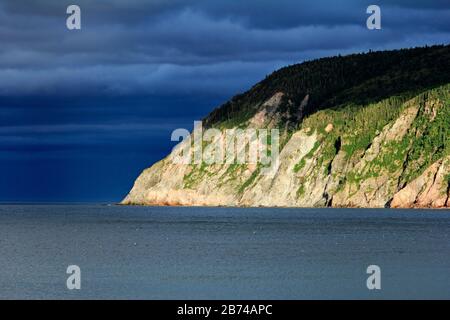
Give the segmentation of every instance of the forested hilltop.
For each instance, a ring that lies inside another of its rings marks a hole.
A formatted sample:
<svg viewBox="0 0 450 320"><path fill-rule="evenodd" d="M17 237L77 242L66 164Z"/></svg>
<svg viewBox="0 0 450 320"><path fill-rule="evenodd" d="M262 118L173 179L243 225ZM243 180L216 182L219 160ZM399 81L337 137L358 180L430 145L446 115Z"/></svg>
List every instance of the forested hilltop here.
<svg viewBox="0 0 450 320"><path fill-rule="evenodd" d="M424 207L442 208L450 205L450 45L348 55L320 59L286 67L275 72L243 94L238 95L214 111L204 119L205 126L224 129L265 128L281 129L280 167L274 176L262 175L262 165L238 164L175 164L171 155L144 171L123 203L153 205L264 206L317 207L323 206L344 207Z"/></svg>
<svg viewBox="0 0 450 320"><path fill-rule="evenodd" d="M354 104L362 105L379 101L392 96L413 96L428 89L450 82L450 45L364 53L324 58L285 67L271 74L244 94L237 95L228 102L212 112L204 121L211 126L228 121L233 124L247 120L257 112L258 105L272 97L276 92L284 92L284 98L280 104L280 108L289 110L291 115L298 114L303 99L308 95L308 103L300 111L303 117L321 109L337 107L341 105ZM296 119L281 119L297 121Z"/></svg>

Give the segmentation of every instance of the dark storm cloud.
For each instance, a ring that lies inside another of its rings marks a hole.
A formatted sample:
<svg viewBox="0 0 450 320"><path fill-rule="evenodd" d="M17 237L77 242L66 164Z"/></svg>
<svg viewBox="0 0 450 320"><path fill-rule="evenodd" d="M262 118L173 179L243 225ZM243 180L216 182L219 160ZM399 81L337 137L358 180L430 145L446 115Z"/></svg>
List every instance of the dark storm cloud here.
<svg viewBox="0 0 450 320"><path fill-rule="evenodd" d="M128 190L137 174L144 168L165 156L171 147L170 134L173 129L182 127L190 129L193 120L200 119L234 94L244 91L271 72L285 65L325 56L365 51L450 43L450 11L448 0L424 1L395 0L374 2L382 8L382 31L366 30L366 9L372 2L368 0L329 1L272 0L1 0L0 5L0 177L0 200L41 199L61 200L110 199L119 200ZM71 4L80 5L82 12L82 31L68 31L66 27L66 7ZM61 188L61 183L71 187Z"/></svg>
<svg viewBox="0 0 450 320"><path fill-rule="evenodd" d="M218 91L230 94L248 86L278 66L314 57L347 52L448 42L450 11L443 1L426 2L386 1L382 3L383 30L377 33L368 31L365 26L367 4L363 1L347 1L338 5L331 1L275 1L271 0L217 1L76 1L82 8L82 32L70 32L65 27L65 10L69 2L61 1L6 1L0 5L0 71L0 95L45 93L43 94L93 92L101 94L125 94L142 93L153 94L192 93Z"/></svg>

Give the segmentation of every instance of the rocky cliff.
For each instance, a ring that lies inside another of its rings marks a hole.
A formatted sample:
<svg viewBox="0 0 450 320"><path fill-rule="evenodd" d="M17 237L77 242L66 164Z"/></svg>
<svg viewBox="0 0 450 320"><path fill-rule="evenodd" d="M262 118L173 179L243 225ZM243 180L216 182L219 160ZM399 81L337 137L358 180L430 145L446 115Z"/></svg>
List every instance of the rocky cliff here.
<svg viewBox="0 0 450 320"><path fill-rule="evenodd" d="M244 94L236 97L211 113L204 121L205 127L232 130L255 128L279 129L280 148L276 170L273 174L263 174L263 165L259 163L177 163L178 148L167 157L143 172L136 181L134 187L122 203L144 205L311 207L391 207L400 208L421 207L450 208L450 61L449 46L435 47L328 58L289 67L276 72ZM185 140L180 145L190 152L197 148L192 141Z"/></svg>

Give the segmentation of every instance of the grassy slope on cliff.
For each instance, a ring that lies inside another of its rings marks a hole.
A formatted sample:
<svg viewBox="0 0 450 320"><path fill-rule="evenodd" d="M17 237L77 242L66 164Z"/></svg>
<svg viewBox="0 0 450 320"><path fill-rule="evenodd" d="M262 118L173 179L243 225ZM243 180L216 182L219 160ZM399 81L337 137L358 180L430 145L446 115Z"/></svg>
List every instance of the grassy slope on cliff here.
<svg viewBox="0 0 450 320"><path fill-rule="evenodd" d="M206 119L206 126L245 127L246 121L256 113L260 105L278 92L286 93L285 103L289 98L294 104L279 107L298 109L306 94L310 97L309 102L301 112L302 119L295 119L298 124L291 129L312 127L311 133L315 132L324 133L326 124L333 123L335 128L332 133L323 135L321 153L319 164L326 171L341 145L349 158L356 156L368 148L377 134L400 114L404 102L418 95L422 101L421 115L428 95L446 103L447 108L441 108L436 119L427 128L423 122L428 120L420 115L414 126L422 126L422 133L416 137L409 135L397 146L392 146L392 153L380 160L378 165L393 171L406 160L402 183L405 184L422 173L432 162L450 152L449 134L450 130L448 95L449 86L444 85L450 83L450 45L379 52L324 58L286 67L275 72L244 94L236 96L231 100L212 112ZM356 175L348 177L357 183L369 177ZM306 160L302 159L295 167L294 171L299 171ZM242 191L251 184L246 180L239 190ZM374 168L368 172L376 177L378 171ZM295 114L296 110L291 110L290 114ZM250 180L256 180L253 175ZM443 85L444 87L433 91Z"/></svg>
<svg viewBox="0 0 450 320"><path fill-rule="evenodd" d="M408 132L401 140L384 145L385 151L368 164L364 174L349 172L345 179L356 184L369 178L377 177L384 172L394 173L401 168L402 174L398 185L404 186L423 173L434 162L450 154L450 85L448 84L421 93L408 102L419 106L418 113ZM319 111L304 119L302 123L302 128L309 128L311 133L318 132L320 136L321 154L319 158L318 165L326 169L340 149L345 151L347 158L359 158L371 145L374 139L383 129L386 125L391 124L405 108L407 102L405 97L399 97L395 96L376 103L363 106L350 105L336 109L327 109ZM294 171L299 171L304 163L303 159L295 166ZM325 133L325 128L329 123L333 124L333 130Z"/></svg>
<svg viewBox="0 0 450 320"><path fill-rule="evenodd" d="M283 68L275 72L243 94L237 96L208 115L204 121L204 127L228 128L263 127L278 127L281 131L281 150L289 143L288 154L281 159L285 166L283 172L278 172L277 180L266 182L260 174L260 166L253 168L245 164L218 165L194 164L178 168L162 165L155 174L145 175L128 202L140 204L140 194L151 188L156 196L164 191L167 196L159 197L165 203L204 205L218 205L216 197L231 196L233 203L242 205L274 205L264 200L283 195L285 201L275 205L311 206L334 205L350 206L359 205L365 201L365 206L382 206L389 203L393 195L421 175L434 163L450 156L450 45L446 45L325 58ZM189 195L181 201L170 193L187 189ZM413 112L410 123L400 121L412 106ZM159 172L165 172L168 180L160 179ZM178 171L182 179L171 179ZM213 194L211 202L201 200ZM299 156L301 147L310 146ZM261 113L266 119L255 123L255 119L261 119ZM161 200L151 200L149 203L159 204ZM450 183L450 173L443 178ZM398 128L392 129L395 123L400 123ZM448 193L450 186L442 190Z"/></svg>

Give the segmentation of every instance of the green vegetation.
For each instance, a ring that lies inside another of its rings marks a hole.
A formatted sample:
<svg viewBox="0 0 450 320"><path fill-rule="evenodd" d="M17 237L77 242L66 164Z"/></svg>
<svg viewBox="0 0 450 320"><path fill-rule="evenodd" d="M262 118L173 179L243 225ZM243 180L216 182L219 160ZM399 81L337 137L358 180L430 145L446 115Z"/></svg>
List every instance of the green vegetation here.
<svg viewBox="0 0 450 320"><path fill-rule="evenodd" d="M241 194L250 186L254 183L256 179L259 175L260 171L260 167L258 167L244 183L239 187L238 192L240 194Z"/></svg>
<svg viewBox="0 0 450 320"><path fill-rule="evenodd" d="M286 93L280 109L287 110L292 117L299 111L304 117L319 110L348 105L363 106L380 101L393 96L410 97L424 91L450 82L450 45L388 51L374 52L318 59L286 67L276 71L245 93L236 96L230 101L213 111L205 120L205 126L216 126L235 127L244 123L256 113L260 104L279 92ZM309 102L301 111L298 107L306 95L309 95ZM284 123L291 120L296 123L296 119L283 119Z"/></svg>
<svg viewBox="0 0 450 320"><path fill-rule="evenodd" d="M414 121L404 137L388 141L380 146L381 150L377 156L357 171L351 171L342 179L348 183L359 186L361 182L370 178L376 178L385 173L391 175L397 172L401 174L400 183L404 185L423 173L431 164L445 156L450 154L450 85L445 85L421 94L411 100L406 100L410 97L391 97L380 102L363 106L356 106L352 105L320 111L305 119L302 124L302 129L309 128L310 132L317 132L319 136L318 141L313 149L295 165L294 172L300 171L306 164L306 160L312 158L316 152L318 145L322 146L317 156L316 167L323 168L325 175L329 174L331 162L340 149L345 152L347 162L353 158L358 159L363 156L373 142L374 138L382 132L386 126L391 126L405 108L415 105L420 108ZM333 130L326 133L325 129L328 124L333 124Z"/></svg>
<svg viewBox="0 0 450 320"><path fill-rule="evenodd" d="M285 94L277 110L281 116L277 125L281 130L280 138L281 150L296 130L309 128L308 135L317 134L318 140L313 147L294 167L294 172L298 173L305 167L308 159L314 158L315 164L309 176L330 175L332 161L341 150L345 163L356 164L369 150L377 136L390 127L403 111L411 105L419 106L418 115L405 135L380 145L381 151L360 166L343 174L333 172L333 178L338 179L337 190L341 190L348 183L359 186L362 181L385 174L398 177L397 185L402 186L421 174L434 162L450 153L450 45L359 54L320 59L279 69L245 93L239 95L212 112L204 121L205 128L214 126L220 129L233 128L245 129L248 125L248 120L260 110L261 105L279 91ZM243 175L247 165L231 164L219 179L219 185L230 184L241 194L256 182L260 173L260 166L248 177ZM210 169L206 164L192 165L192 170L184 178L185 187L192 188L218 171L217 167ZM306 193L303 182L297 191L299 197ZM310 95L308 104L299 108L306 95ZM270 135L267 143L270 151ZM331 123L332 129L326 129Z"/></svg>
<svg viewBox="0 0 450 320"><path fill-rule="evenodd" d="M191 170L189 174L185 175L183 179L184 187L187 188L194 188L197 183L198 182L203 179L208 172L207 169L207 164L205 163L200 164L202 165L191 165Z"/></svg>
<svg viewBox="0 0 450 320"><path fill-rule="evenodd" d="M303 184L301 184L297 191L297 197L302 197L305 193L305 188Z"/></svg>
<svg viewBox="0 0 450 320"><path fill-rule="evenodd" d="M304 159L311 159L314 155L318 148L320 147L321 143L320 141L316 141L316 142L313 147L294 167L294 172L296 172L296 173L302 169L306 164L306 160Z"/></svg>
<svg viewBox="0 0 450 320"><path fill-rule="evenodd" d="M419 96L418 98L420 106L419 113L414 122L412 128L404 139L412 142L405 165L405 171L402 177L402 182L407 183L422 174L431 164L445 156L450 155L450 84L439 88L431 90Z"/></svg>
<svg viewBox="0 0 450 320"><path fill-rule="evenodd" d="M349 158L358 151L362 151L366 150L373 140L375 136L381 132L384 127L399 115L403 108L402 106L408 97L392 97L377 103L365 106L351 105L328 110L322 110L305 119L302 124L302 128L310 128L311 132L318 131L321 135L326 136L328 148L324 151L335 155L334 145L341 138L342 148L346 153ZM333 130L327 134L324 128L329 124L333 124Z"/></svg>
<svg viewBox="0 0 450 320"><path fill-rule="evenodd" d="M294 167L294 172L296 173L298 172L305 167L306 163L305 157L303 157Z"/></svg>

